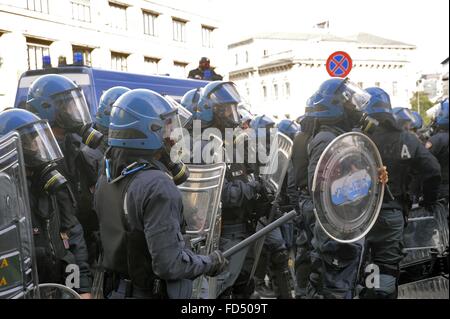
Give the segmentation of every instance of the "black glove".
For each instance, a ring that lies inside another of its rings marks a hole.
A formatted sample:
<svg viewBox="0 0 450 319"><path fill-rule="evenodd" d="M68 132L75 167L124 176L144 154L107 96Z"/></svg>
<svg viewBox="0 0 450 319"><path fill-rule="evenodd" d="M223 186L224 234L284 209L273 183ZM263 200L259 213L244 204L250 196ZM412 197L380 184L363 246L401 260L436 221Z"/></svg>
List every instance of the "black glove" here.
<svg viewBox="0 0 450 319"><path fill-rule="evenodd" d="M208 256L211 258L212 264L211 262L211 267L207 273L206 271L206 275L209 276L214 277L218 275L224 271L227 266L229 262L223 255L221 251L217 250L212 253Z"/></svg>

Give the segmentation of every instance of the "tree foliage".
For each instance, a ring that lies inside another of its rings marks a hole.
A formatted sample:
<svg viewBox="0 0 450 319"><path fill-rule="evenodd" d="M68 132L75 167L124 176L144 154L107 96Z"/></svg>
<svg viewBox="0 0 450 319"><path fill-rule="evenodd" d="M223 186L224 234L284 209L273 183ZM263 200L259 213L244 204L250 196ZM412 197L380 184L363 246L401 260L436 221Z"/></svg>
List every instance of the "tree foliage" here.
<svg viewBox="0 0 450 319"><path fill-rule="evenodd" d="M412 110L417 111L418 111L420 104L420 111L419 113L422 117L425 123L425 125L429 123L431 119L427 117L426 112L429 109L434 105L429 99L428 95L424 92L422 91L420 92L414 92L414 94L410 101L412 108Z"/></svg>

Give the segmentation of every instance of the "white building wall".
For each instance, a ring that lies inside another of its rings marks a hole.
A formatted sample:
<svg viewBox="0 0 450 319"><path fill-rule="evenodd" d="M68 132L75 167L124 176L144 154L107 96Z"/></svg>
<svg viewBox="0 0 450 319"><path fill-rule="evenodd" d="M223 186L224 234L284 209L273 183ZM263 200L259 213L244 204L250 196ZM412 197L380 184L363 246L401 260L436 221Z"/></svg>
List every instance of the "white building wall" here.
<svg viewBox="0 0 450 319"><path fill-rule="evenodd" d="M413 52L410 48L399 48L399 49L364 46L356 42L321 41L316 39L306 41L292 40L254 39L251 43L240 45L229 49L229 59L230 77L245 95L246 87L251 87L251 94L247 98L252 104L252 111L259 114L263 113L283 118L287 115L294 119L303 114L307 99L314 93L323 81L330 78L325 67L326 61L331 53L342 50L350 54L354 63L354 67L349 76L352 81L361 85L365 88L378 85L387 91L391 96L393 106L403 106L410 107L409 100L415 88L415 76L410 63ZM250 63L240 63L236 66L234 62L236 52L242 58L247 50L250 54ZM283 95L283 85L286 81L290 83L291 93L289 97ZM274 96L273 83L278 83L280 90L278 100ZM264 99L262 87L264 83L268 88L268 98ZM269 70L265 70L265 65L270 64L280 65ZM269 50L269 56L264 57L263 53L265 49Z"/></svg>
<svg viewBox="0 0 450 319"><path fill-rule="evenodd" d="M128 54L127 62L128 72L142 73L144 69L144 57L159 58L158 74L175 74L174 61L188 64L183 75L187 76L189 70L197 67L200 57L205 56L209 57L213 66L217 67L216 72L224 74L226 45L222 40L221 22L214 18L212 8L215 0L130 0L110 1L128 6L126 11L127 21L127 30L121 30L110 27L111 18L108 0L90 0L91 22L84 22L72 19L71 0L49 0L49 14L26 10L26 0L0 0L0 56L2 63L0 70L0 110L13 104L18 78L28 69L26 37L51 41L50 52L53 65L57 65L59 55L64 55L68 64L73 62L72 45L92 48L91 57L93 67L111 69L111 51ZM142 9L160 14L156 20L156 36L144 35ZM173 42L172 16L187 21L185 30L186 42ZM213 48L202 47L202 25L215 27L213 34Z"/></svg>

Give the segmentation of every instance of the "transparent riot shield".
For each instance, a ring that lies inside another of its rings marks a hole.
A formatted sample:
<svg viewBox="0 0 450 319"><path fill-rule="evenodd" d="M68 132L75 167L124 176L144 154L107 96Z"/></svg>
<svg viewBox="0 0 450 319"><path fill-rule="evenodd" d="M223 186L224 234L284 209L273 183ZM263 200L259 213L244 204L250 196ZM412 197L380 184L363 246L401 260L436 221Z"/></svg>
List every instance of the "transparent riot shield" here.
<svg viewBox="0 0 450 319"><path fill-rule="evenodd" d="M219 248L220 233L221 225L220 202L226 167L224 162L207 165L188 165L190 175L187 181L178 187L182 191L184 215L187 224L186 233L189 237L194 247L196 253L207 255ZM202 287L206 279L202 276L194 281L194 287L193 298L207 297L202 294ZM208 278L208 298L215 298L216 294L216 283L215 278Z"/></svg>
<svg viewBox="0 0 450 319"><path fill-rule="evenodd" d="M366 135L356 132L351 132L339 136L329 144L321 156L317 165L313 181L312 192L316 219L327 235L339 242L353 242L359 240L367 234L375 223L382 205L384 190L384 185L378 181L379 170L383 165L379 152L375 144Z"/></svg>
<svg viewBox="0 0 450 319"><path fill-rule="evenodd" d="M32 234L32 228L25 170L19 134L15 132L3 136L0 140L0 299L32 298L37 295L32 293L33 289L37 286L37 270L35 262L34 249Z"/></svg>
<svg viewBox="0 0 450 319"><path fill-rule="evenodd" d="M291 156L292 152L293 143L291 139L287 136L281 133L282 132L277 132L271 144L269 158L268 163L265 167L261 169L261 177L265 183L265 185L273 194L275 198L276 198L281 189L284 180Z"/></svg>
<svg viewBox="0 0 450 319"><path fill-rule="evenodd" d="M271 144L267 166L261 169L261 177L264 182L265 186L274 197L274 201L275 201L282 187L284 181L291 157L293 144L292 140L287 136L279 132L277 132ZM254 250L254 262L249 279L250 280L252 279L258 265L260 256L263 248L266 236L263 237L255 242L253 252ZM264 220L266 222L271 222L273 221L268 219ZM258 225L257 230L262 227L262 225Z"/></svg>
<svg viewBox="0 0 450 319"><path fill-rule="evenodd" d="M39 284L37 288L35 289L34 293L40 297L35 296L35 299L81 299L81 296L77 292L72 289L60 284L50 283L46 283L42 284Z"/></svg>
<svg viewBox="0 0 450 319"><path fill-rule="evenodd" d="M414 207L409 214L407 226L404 231L404 252L407 254L401 263L401 268L408 271L410 276L414 277L414 269L417 268L418 278L432 272L433 259L437 256L444 254L448 248L449 232L446 209L442 204L436 204L431 212L422 207Z"/></svg>
<svg viewBox="0 0 450 319"><path fill-rule="evenodd" d="M422 280L398 286L398 299L449 299L449 279L442 276L436 276L438 277L429 278Z"/></svg>
<svg viewBox="0 0 450 319"><path fill-rule="evenodd" d="M224 162L224 150L222 138L218 136L212 132L204 131L201 137L195 138L192 143L193 143L191 152L192 152L191 156L189 160L192 164L209 164L220 163Z"/></svg>

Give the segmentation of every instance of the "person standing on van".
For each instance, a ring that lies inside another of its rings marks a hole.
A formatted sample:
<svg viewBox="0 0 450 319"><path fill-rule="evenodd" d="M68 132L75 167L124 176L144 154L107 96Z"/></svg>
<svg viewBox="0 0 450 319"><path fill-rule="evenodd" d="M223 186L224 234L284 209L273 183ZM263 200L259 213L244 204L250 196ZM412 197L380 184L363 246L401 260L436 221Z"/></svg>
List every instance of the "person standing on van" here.
<svg viewBox="0 0 450 319"><path fill-rule="evenodd" d="M223 76L220 75L215 72L213 68L212 69L210 65L210 61L211 60L206 57L202 57L200 61L199 62L199 67L190 71L188 77L188 78L207 81L219 81L223 79Z"/></svg>

